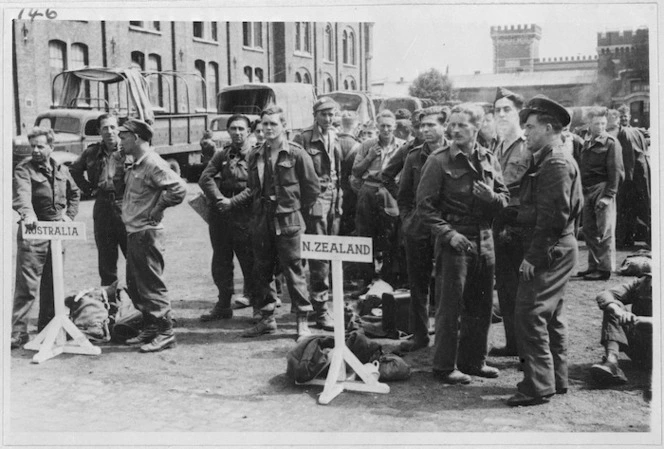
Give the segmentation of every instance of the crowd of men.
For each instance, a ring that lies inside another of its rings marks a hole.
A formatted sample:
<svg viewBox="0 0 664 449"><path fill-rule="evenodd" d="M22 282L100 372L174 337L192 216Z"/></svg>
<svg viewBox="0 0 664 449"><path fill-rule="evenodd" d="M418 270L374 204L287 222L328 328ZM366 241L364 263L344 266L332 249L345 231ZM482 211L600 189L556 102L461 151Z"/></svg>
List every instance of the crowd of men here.
<svg viewBox="0 0 664 449"><path fill-rule="evenodd" d="M524 378L508 405L536 405L567 392L567 325L563 296L577 262L579 227L589 249L587 268L575 274L586 280L607 280L615 268L616 219L621 247L633 243L637 221L650 226L650 181L647 143L641 131L629 126L629 108L618 108L619 123L607 132L610 111L600 106L589 111L586 139L567 131L572 117L564 107L543 95L525 101L521 95L499 87L491 109L467 102L453 107L435 106L417 112L381 110L375 123L358 124L353 112L340 112L336 102L323 96L313 106L313 126L289 139L285 111L275 104L264 109L257 123L238 113L227 120L231 142L216 152L208 136L200 143L209 160L198 182L209 203L209 235L213 251L212 278L218 290L218 301L201 321L230 319L233 315L233 257L237 257L245 280L243 292L254 312L255 324L241 335L248 338L276 332L275 310L280 304L276 275L283 276L296 320L298 341L311 335L310 320L325 331L335 328L329 310L330 275L327 261L307 260L309 280L299 251L302 233L372 237L376 264L365 264L360 279L365 288L377 276L394 286L410 289L409 319L412 338L401 345L401 351L412 352L429 346L429 306L435 307L434 378L448 384L469 384L473 376L496 378L500 370L486 364L495 286L505 329L506 345L490 350L493 356L520 356ZM175 343L171 305L163 279L164 247L163 210L184 201L185 184L149 146L153 131L149 123L129 118L120 126L115 115L99 117L100 142L89 147L69 169L52 158L53 131L36 127L28 136L33 156L16 167L14 178L14 207L26 228L34 228L38 220L57 221L74 219L81 193L96 197L93 213L101 285L116 282L119 250L126 256L128 293L145 321L141 333L126 342L145 352L162 351ZM19 227L16 283L12 324L12 349L28 341L26 317L40 289L39 331L54 316L48 241L25 240ZM608 293L598 300L606 315L602 341L608 351L606 360L592 368L597 378L621 381L616 355L630 345L620 325L651 322L625 314ZM641 283L625 291L646 292Z"/></svg>

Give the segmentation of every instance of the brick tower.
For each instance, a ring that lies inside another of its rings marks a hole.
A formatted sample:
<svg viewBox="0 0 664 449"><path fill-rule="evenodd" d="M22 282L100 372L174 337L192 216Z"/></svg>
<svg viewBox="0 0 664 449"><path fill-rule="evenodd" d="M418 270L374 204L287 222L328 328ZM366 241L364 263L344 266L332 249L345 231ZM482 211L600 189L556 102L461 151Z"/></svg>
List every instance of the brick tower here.
<svg viewBox="0 0 664 449"><path fill-rule="evenodd" d="M539 42L541 38L541 29L538 25L532 24L531 25L491 26L491 35L494 45L494 60L493 69L494 73L506 73L523 71L528 72L534 71L534 66L535 60L539 58Z"/></svg>

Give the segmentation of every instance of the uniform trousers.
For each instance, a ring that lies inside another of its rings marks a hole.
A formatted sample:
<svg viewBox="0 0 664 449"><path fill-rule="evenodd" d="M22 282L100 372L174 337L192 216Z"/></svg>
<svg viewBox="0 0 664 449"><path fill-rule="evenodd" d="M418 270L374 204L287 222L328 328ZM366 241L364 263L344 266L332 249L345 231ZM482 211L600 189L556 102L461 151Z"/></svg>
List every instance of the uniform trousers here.
<svg viewBox="0 0 664 449"><path fill-rule="evenodd" d="M568 387L567 342L567 322L563 298L566 286L575 266L578 254L578 245L575 237L571 233L561 238L549 253L549 268L535 269L534 278L528 281L521 281L518 288L515 312L515 325L518 350L524 373L524 380L517 385L519 392L532 397L539 397L552 394Z"/></svg>
<svg viewBox="0 0 664 449"><path fill-rule="evenodd" d="M517 289L519 284L519 268L524 257L523 240L523 232L522 228L509 225L503 225L494 227L495 251L496 264L495 269L496 287L501 314L505 331L506 348L516 351L517 346L514 325L514 315Z"/></svg>
<svg viewBox="0 0 664 449"><path fill-rule="evenodd" d="M34 303L39 290L39 302L38 331L42 330L54 316L54 303L53 278L51 252L51 245L49 240L41 240L23 239L20 227L17 238L16 270L12 317L12 335L27 335L27 316Z"/></svg>
<svg viewBox="0 0 664 449"><path fill-rule="evenodd" d="M171 309L171 302L168 296L168 291L163 279L164 261L163 254L165 250L165 233L163 229L148 229L128 234L127 243L127 257L126 276L128 292L136 308L142 312L145 320L155 322L170 315Z"/></svg>
<svg viewBox="0 0 664 449"><path fill-rule="evenodd" d="M651 200L648 188L647 183L643 177L643 170L635 170L635 175L639 172L641 177L630 181L625 180L620 185L616 199L617 213L616 236L616 243L620 246L629 246L634 244L634 240L637 233L637 223L640 218L646 229L646 243L651 244Z"/></svg>
<svg viewBox="0 0 664 449"><path fill-rule="evenodd" d="M253 302L255 298L253 284L250 280L253 272L254 260L249 225L250 211L247 207L221 214L214 210L210 211L209 233L213 252L211 267L212 277L214 282L218 289L220 308L231 308L231 300L234 293L234 254L237 258L244 278L245 295Z"/></svg>
<svg viewBox="0 0 664 449"><path fill-rule="evenodd" d="M652 359L653 343L652 328L642 328L631 323L621 324L615 315L606 310L604 311L601 335L601 343L604 347L609 341L618 342L621 351L626 353L635 365L639 365L648 368L652 366Z"/></svg>
<svg viewBox="0 0 664 449"><path fill-rule="evenodd" d="M278 263L285 279L291 301L291 312L299 314L303 314L313 311L307 290L306 278L300 253L301 236L305 228L303 217L299 211L279 214L274 213L274 203L263 200L259 212L254 215L252 225L252 240L254 259L253 281L255 285L258 300L256 305L264 316L273 316L276 305L276 297L270 293L273 274Z"/></svg>
<svg viewBox="0 0 664 449"><path fill-rule="evenodd" d="M588 248L588 269L592 271L598 270L609 272L614 271L616 267L615 242L615 233L616 207L615 198L611 198L607 206L602 209L597 208L599 201L603 196L603 192L605 187L605 183L600 183L590 187L584 187L583 228L583 233L586 244Z"/></svg>
<svg viewBox="0 0 664 449"><path fill-rule="evenodd" d="M431 282L431 274L433 266L433 242L429 235L416 237L405 234L405 248L409 287L411 296L409 306L409 324L410 332L414 335L414 339L419 342L428 341L429 317L428 311L429 297L429 293Z"/></svg>
<svg viewBox="0 0 664 449"><path fill-rule="evenodd" d="M481 367L486 362L488 339L491 321L495 258L492 232L490 228L482 229L476 226L455 226L456 231L464 234L471 243L469 250L458 251L450 246L449 242L443 243L440 237L435 238L435 265L436 279L435 294L436 298L435 341L433 369L437 371L449 372L460 366L466 368Z"/></svg>
<svg viewBox="0 0 664 449"><path fill-rule="evenodd" d="M105 286L110 285L118 279L117 272L117 265L119 253L118 247L126 258L127 252L127 235L125 227L121 217L121 206L116 203L112 198L102 197L97 198L93 207L94 233L98 256L98 269L102 285Z"/></svg>
<svg viewBox="0 0 664 449"><path fill-rule="evenodd" d="M329 188L320 194L310 213L307 214L307 222L306 233L317 235L334 235L332 227L336 216L335 209L337 194L335 188ZM329 278L330 266L329 261L310 259L308 261L310 274L311 298L312 305L323 303L329 300L329 296L330 282Z"/></svg>

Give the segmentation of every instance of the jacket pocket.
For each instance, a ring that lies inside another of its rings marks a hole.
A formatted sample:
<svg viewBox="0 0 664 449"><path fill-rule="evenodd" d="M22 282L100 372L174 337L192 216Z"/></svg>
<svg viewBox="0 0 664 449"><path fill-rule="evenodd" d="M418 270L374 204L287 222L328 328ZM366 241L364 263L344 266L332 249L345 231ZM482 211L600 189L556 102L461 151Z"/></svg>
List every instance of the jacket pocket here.
<svg viewBox="0 0 664 449"><path fill-rule="evenodd" d="M304 227L304 220L299 210L288 213L276 214L276 218L280 233L285 236L293 236L303 231Z"/></svg>

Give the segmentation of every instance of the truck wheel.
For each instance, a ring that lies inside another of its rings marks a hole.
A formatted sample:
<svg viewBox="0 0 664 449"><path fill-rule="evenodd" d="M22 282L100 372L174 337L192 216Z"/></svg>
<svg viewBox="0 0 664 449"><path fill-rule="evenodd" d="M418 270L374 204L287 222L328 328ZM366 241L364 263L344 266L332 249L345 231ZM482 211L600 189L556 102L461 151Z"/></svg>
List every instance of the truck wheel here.
<svg viewBox="0 0 664 449"><path fill-rule="evenodd" d="M167 159L166 161L169 165L170 168L179 176L181 175L181 171L180 166L177 160L173 159Z"/></svg>

